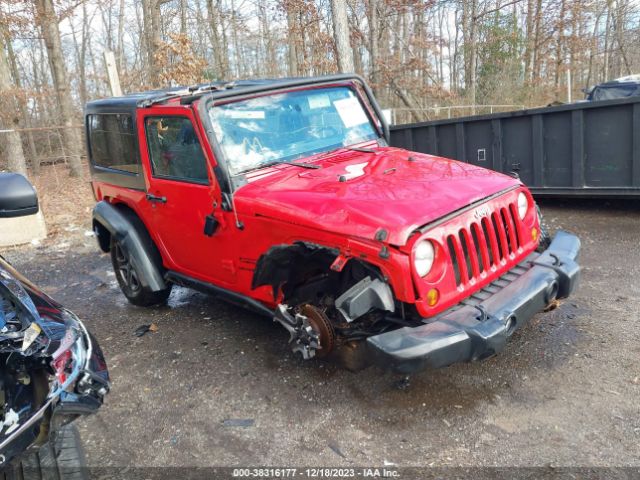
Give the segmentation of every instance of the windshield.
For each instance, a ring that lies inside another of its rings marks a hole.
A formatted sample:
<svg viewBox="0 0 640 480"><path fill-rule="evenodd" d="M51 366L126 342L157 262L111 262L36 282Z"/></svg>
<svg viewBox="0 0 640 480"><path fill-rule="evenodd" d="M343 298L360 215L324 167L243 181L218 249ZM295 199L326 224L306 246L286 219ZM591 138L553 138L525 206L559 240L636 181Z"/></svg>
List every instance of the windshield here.
<svg viewBox="0 0 640 480"><path fill-rule="evenodd" d="M209 113L215 135L226 160L230 173L234 175L283 161L291 161L295 159L378 138L378 134L363 106L353 90L347 87L305 90L271 95L210 107Z"/></svg>

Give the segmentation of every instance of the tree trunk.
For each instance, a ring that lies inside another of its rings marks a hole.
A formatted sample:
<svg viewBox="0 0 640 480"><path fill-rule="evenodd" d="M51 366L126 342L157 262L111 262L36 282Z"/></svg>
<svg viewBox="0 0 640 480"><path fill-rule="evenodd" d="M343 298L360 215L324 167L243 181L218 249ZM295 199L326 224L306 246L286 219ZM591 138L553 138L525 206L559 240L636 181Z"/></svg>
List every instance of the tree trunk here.
<svg viewBox="0 0 640 480"><path fill-rule="evenodd" d="M342 73L351 73L355 71L353 60L353 53L351 48L346 4L344 0L331 0L331 7L333 27L333 32L336 49L338 69Z"/></svg>
<svg viewBox="0 0 640 480"><path fill-rule="evenodd" d="M227 51L223 47L219 32L220 17L218 4L214 5L213 0L207 0L206 3L209 27L211 41L212 43L216 72L219 80L228 80L229 73L228 70Z"/></svg>
<svg viewBox="0 0 640 480"><path fill-rule="evenodd" d="M453 48L449 47L453 50L453 57L451 61L451 68L450 81L452 88L455 93L459 93L460 87L459 60L459 56L460 48L459 44L460 32L461 28L458 20L459 16L459 10L457 7L454 16L455 14L455 25L454 29L455 33L453 40Z"/></svg>
<svg viewBox="0 0 640 480"><path fill-rule="evenodd" d="M288 37L288 58L289 62L288 69L288 73L290 77L295 77L299 75L298 68L297 36L298 38L297 30L296 13L293 8L294 7L288 3L290 2L285 2L285 6L287 19Z"/></svg>
<svg viewBox="0 0 640 480"><path fill-rule="evenodd" d="M531 82L532 61L534 42L534 14L535 0L527 0L526 23L525 40L524 63L524 84L527 85Z"/></svg>
<svg viewBox="0 0 640 480"><path fill-rule="evenodd" d="M264 59L265 65L264 65L267 76L272 77L278 77L278 64L276 48L272 32L270 28L270 23L267 10L267 2L263 1L258 6L260 22L262 28L265 54Z"/></svg>
<svg viewBox="0 0 640 480"><path fill-rule="evenodd" d="M354 31L355 33L352 38L352 48L354 55L354 71L358 74L362 76L364 75L363 59L362 56L364 47L362 41L363 37L361 26L361 20L356 13L356 9L359 5L358 1L351 0L347 3L350 10L350 14L348 17L350 24L350 30Z"/></svg>
<svg viewBox="0 0 640 480"><path fill-rule="evenodd" d="M625 11L630 6L619 1L617 4L615 23L615 31L618 48L620 54L619 69L617 75L623 74L622 67L624 64L624 73L629 76L632 72L632 69L628 59L627 54L624 48L624 33L625 25L627 24Z"/></svg>
<svg viewBox="0 0 640 480"><path fill-rule="evenodd" d="M534 24L534 38L532 56L532 67L531 80L533 85L540 78L541 64L542 62L540 58L541 43L542 15L542 0L537 0L536 5Z"/></svg>
<svg viewBox="0 0 640 480"><path fill-rule="evenodd" d="M0 134L2 140L4 145L4 150L8 170L27 175L26 163L19 133L12 129L19 127L18 112L15 100L15 92L11 92L12 88L10 70L5 51L5 36L0 31L0 106L1 110L0 121L0 129L9 131Z"/></svg>
<svg viewBox="0 0 640 480"><path fill-rule="evenodd" d="M160 7L163 2L160 0L150 0L150 17L151 21L150 25L151 29L150 39L151 43L151 55L152 59L151 70L151 82L154 87L160 87L161 85L160 76L160 68L156 56L162 40L161 21L161 16L160 18L161 11Z"/></svg>
<svg viewBox="0 0 640 480"><path fill-rule="evenodd" d="M151 85L157 88L161 86L161 82L160 67L156 58L157 53L162 40L161 5L168 0L142 0L143 20L143 37L144 37L147 55L147 67L148 79Z"/></svg>
<svg viewBox="0 0 640 480"><path fill-rule="evenodd" d="M80 101L83 106L87 100L87 87L86 70L85 65L86 63L88 35L87 36L89 22L87 16L86 3L83 3L82 15L83 21L80 35L80 39L78 39L78 35L72 24L71 33L76 53L76 61L78 72L80 92Z"/></svg>
<svg viewBox="0 0 640 480"><path fill-rule="evenodd" d="M378 9L378 0L368 0L369 42L370 66L370 75L371 87L375 95L379 95L380 87L379 52L379 32Z"/></svg>
<svg viewBox="0 0 640 480"><path fill-rule="evenodd" d="M7 47L8 59L14 84L18 90L22 90L22 85L14 52L12 46L11 41L7 38ZM40 171L40 166L37 149L35 143L32 131L26 131L27 142L29 149L30 161L34 174L38 175ZM20 99L18 102L18 106L22 120L21 126L28 128L32 125L29 116L24 100Z"/></svg>
<svg viewBox="0 0 640 480"><path fill-rule="evenodd" d="M231 33L232 47L234 52L236 67L236 73L238 78L242 78L245 74L246 67L245 66L245 60L242 49L242 46L238 36L238 29L239 29L236 6L234 0L231 0Z"/></svg>
<svg viewBox="0 0 640 480"><path fill-rule="evenodd" d="M78 130L73 126L75 117L69 86L61 43L57 17L54 9L52 0L38 0L38 21L41 28L48 55L50 67L61 119L63 125L62 134L66 150L71 176L80 176L82 172L82 166L80 156L80 136Z"/></svg>
<svg viewBox="0 0 640 480"><path fill-rule="evenodd" d="M477 56L476 36L477 28L477 0L469 0L464 3L463 12L463 48L465 67L465 87L468 100L472 106L472 113L475 114L476 94L476 78Z"/></svg>
<svg viewBox="0 0 640 480"><path fill-rule="evenodd" d="M187 0L180 0L180 32L183 36L187 34Z"/></svg>
<svg viewBox="0 0 640 480"><path fill-rule="evenodd" d="M154 51L152 43L151 34L152 27L151 26L151 7L155 0L142 0L140 3L142 7L142 24L141 39L140 43L144 46L144 50L146 54L146 71L147 79L150 78L154 63Z"/></svg>
<svg viewBox="0 0 640 480"><path fill-rule="evenodd" d="M117 59L118 71L123 73L124 69L124 36L125 8L125 4L124 0L119 0L118 23L118 34L116 55Z"/></svg>
<svg viewBox="0 0 640 480"><path fill-rule="evenodd" d="M565 26L566 4L566 0L561 0L560 9L560 14L557 26L557 33L555 49L555 54L556 56L555 61L554 84L554 98L559 101L560 95L560 79L562 71L562 66L565 62L563 56L566 46L564 41L565 39Z"/></svg>

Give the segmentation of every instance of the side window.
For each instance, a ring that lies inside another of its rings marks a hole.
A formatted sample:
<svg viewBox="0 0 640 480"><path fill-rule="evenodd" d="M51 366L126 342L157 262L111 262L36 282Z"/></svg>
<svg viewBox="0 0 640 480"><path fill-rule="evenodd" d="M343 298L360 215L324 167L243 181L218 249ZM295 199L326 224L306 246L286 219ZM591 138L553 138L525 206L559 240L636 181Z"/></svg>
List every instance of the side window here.
<svg viewBox="0 0 640 480"><path fill-rule="evenodd" d="M208 178L205 157L190 119L183 117L146 117L145 126L152 170L154 176L199 183L208 183Z"/></svg>
<svg viewBox="0 0 640 480"><path fill-rule="evenodd" d="M89 115L88 119L91 159L96 166L120 170L132 173L139 174L141 170L140 165L140 158L137 151L132 116L127 114L95 114Z"/></svg>

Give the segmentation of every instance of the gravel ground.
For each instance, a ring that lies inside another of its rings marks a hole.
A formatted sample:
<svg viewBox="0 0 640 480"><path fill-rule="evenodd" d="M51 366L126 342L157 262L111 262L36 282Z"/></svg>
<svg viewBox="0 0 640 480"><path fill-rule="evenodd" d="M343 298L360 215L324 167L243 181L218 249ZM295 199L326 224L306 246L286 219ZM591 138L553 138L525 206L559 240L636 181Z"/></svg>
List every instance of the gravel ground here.
<svg viewBox="0 0 640 480"><path fill-rule="evenodd" d="M108 256L100 254L93 240L81 228L37 246L8 251L5 256L46 291L82 316L105 350L114 388L99 414L78 422L91 466L209 466L213 465L352 466L395 464L399 466L640 466L640 255L640 202L545 202L541 205L550 229L563 228L578 234L582 240L583 277L578 292L554 311L539 315L513 336L504 353L486 361L415 374L404 389L398 376L373 367L355 374L320 361L304 362L288 352L286 331L270 321L207 296L176 287L166 308L144 309L129 305L117 288ZM139 325L155 323L158 331L139 338L132 333ZM233 426L224 420L249 420L249 426Z"/></svg>

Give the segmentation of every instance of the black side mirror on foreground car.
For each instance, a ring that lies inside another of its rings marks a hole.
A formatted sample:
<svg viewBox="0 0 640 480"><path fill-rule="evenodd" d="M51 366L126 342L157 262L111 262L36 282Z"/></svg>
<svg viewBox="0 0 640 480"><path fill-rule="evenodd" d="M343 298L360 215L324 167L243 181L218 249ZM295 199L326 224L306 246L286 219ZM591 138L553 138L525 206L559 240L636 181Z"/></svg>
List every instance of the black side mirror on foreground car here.
<svg viewBox="0 0 640 480"><path fill-rule="evenodd" d="M25 177L16 173L0 173L0 218L18 217L36 214L39 210L38 199L35 189Z"/></svg>

